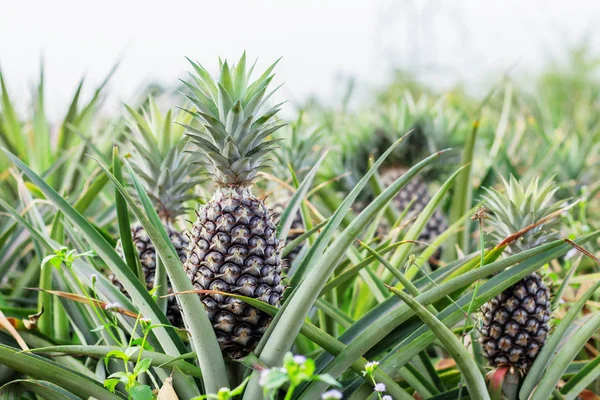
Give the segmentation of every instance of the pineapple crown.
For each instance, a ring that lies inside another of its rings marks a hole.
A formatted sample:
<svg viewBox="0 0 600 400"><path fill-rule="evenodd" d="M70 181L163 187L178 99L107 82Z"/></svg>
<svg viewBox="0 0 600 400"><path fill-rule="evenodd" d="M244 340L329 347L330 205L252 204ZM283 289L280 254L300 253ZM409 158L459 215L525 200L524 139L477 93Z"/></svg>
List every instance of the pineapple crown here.
<svg viewBox="0 0 600 400"><path fill-rule="evenodd" d="M353 138L342 144L344 148L342 152L343 162L346 170L354 171L355 176L361 177L368 169L368 161L371 156L376 158L382 154L396 141L403 135L412 130L411 134L406 137L387 158L384 164L384 168L389 167L409 168L421 159L434 152L453 146L460 138L458 134L461 130L462 112L447 106L445 97L432 102L426 95L421 96L417 102L407 90L404 96L393 103L382 106L381 110L364 112L356 118L345 121L347 125L342 129L347 129ZM450 167L459 160L450 160L444 164ZM431 175L441 172L437 169L427 171Z"/></svg>
<svg viewBox="0 0 600 400"><path fill-rule="evenodd" d="M305 175L316 162L320 153L319 146L324 130L319 126L306 126L303 120L303 112L302 111L296 121L292 122L284 128L285 131L282 136L281 146L276 150L275 155L277 162L278 176L290 176L290 166L300 181Z"/></svg>
<svg viewBox="0 0 600 400"><path fill-rule="evenodd" d="M493 188L486 188L483 197L483 203L490 213L489 219L492 229L489 235L497 244L509 236L539 221L560 209L563 201L554 202L553 197L558 188L551 178L539 187L539 179L535 178L530 181L527 187L511 175L509 183L503 178L505 194ZM511 254L518 253L556 239L559 235L560 221L554 218L530 230L518 239L508 244L507 251Z"/></svg>
<svg viewBox="0 0 600 400"><path fill-rule="evenodd" d="M462 112L448 106L446 97L442 97L432 102L427 95L423 95L416 101L410 91L406 91L405 95L396 102L389 105L378 114L379 119L375 133L378 137L378 144L384 151L402 135L412 129L413 131L397 148L389 162L396 165L411 166L426 156L436 151L451 147L459 140L459 125L462 119Z"/></svg>
<svg viewBox="0 0 600 400"><path fill-rule="evenodd" d="M271 153L277 141L268 137L284 125L274 118L283 102L266 109L265 104L276 90L268 91L268 87L274 76L272 72L278 61L274 62L256 81L250 81L254 65L247 69L245 52L237 64L230 64L226 61L220 61L220 74L218 80L214 79L203 66L188 59L194 70L190 75L190 82L183 82L190 92L185 95L195 107L195 110L185 110L193 116L195 125L184 124L190 142L197 146L197 150L193 152L199 163L205 166L210 177L220 186L248 186L255 180L258 172L267 167L267 156Z"/></svg>
<svg viewBox="0 0 600 400"><path fill-rule="evenodd" d="M185 201L196 198L191 191L200 181L200 167L190 162L188 154L184 152L185 143L183 133L184 129L179 125L173 124L173 118L171 109L163 116L153 98L149 95L147 107L139 112L126 105L129 116L129 126L132 134L131 141L135 146L132 151L132 167L141 180L144 187L161 217L170 220L186 212ZM191 119L186 113L182 112L175 119L182 122Z"/></svg>

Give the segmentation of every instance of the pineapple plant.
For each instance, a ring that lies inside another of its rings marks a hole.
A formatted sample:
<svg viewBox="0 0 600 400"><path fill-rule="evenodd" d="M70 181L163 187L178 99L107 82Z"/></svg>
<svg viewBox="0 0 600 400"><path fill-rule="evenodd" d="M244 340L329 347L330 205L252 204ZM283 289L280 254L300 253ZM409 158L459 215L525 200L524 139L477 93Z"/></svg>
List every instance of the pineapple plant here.
<svg viewBox="0 0 600 400"><path fill-rule="evenodd" d="M253 67L247 68L245 53L236 65L231 65L226 61L220 63L220 75L217 81L199 64L191 62L195 72L186 84L189 89L188 97L198 110L189 112L194 118L192 125L187 125L190 142L195 145L195 153L216 185L212 198L197 211L197 218L190 232L190 241L184 266L187 274L196 289L217 291L247 296L278 306L284 289L281 283L282 263L280 253L284 242L277 239L274 221L268 207L252 193L251 187L259 171L267 167L267 156L271 155L276 141L267 137L283 126L273 118L279 110L279 104L267 109L265 105L272 93L267 89L273 78L274 63L256 81L250 82ZM217 293L199 294L214 328L223 353L227 358L237 359L246 355L254 349L272 319L269 315L234 298Z"/></svg>
<svg viewBox="0 0 600 400"><path fill-rule="evenodd" d="M286 182L293 184L293 179L290 167L299 183L302 182L306 175L317 161L320 151L320 142L323 131L320 127L307 127L303 121L303 113L301 112L296 121L288 125L283 133L280 143L280 147L276 149L275 154L277 162L274 167L277 177L286 177ZM274 201L271 207L276 220L280 217L290 200L293 193L279 185L274 190ZM291 227L286 239L286 243L291 242L299 237L304 231L304 225L300 209L294 217ZM302 249L301 243L288 253L286 259L288 266L292 264Z"/></svg>
<svg viewBox="0 0 600 400"><path fill-rule="evenodd" d="M492 367L509 367L520 372L527 372L546 341L550 329L551 305L551 292L540 275L534 272L490 300L481 308L482 324L480 328L482 348L489 362ZM483 197L483 203L490 214L489 220L491 227L490 237L497 243L509 236L545 218L560 209L562 202L553 202L553 196L558 189L550 179L540 186L537 178L531 180L527 187L511 176L510 182L504 181L505 193L486 188L486 193ZM512 255L559 238L559 220L551 219L528 231L506 247L505 251Z"/></svg>
<svg viewBox="0 0 600 400"><path fill-rule="evenodd" d="M182 263L186 260L186 251L189 241L186 235L176 227L176 220L187 211L184 203L196 197L191 190L201 181L197 178L199 167L188 160L189 155L184 152L185 143L182 126L174 125L171 110L162 115L153 98L149 96L147 109L139 112L129 107L127 109L129 116L130 140L137 145L132 149L130 161L133 168L139 177L157 212ZM157 262L155 247L142 227L137 221L131 228L132 239L140 262L148 290L153 289ZM169 297L168 303L167 316L174 326L183 326L180 311L175 297ZM110 280L124 292L124 288L112 273ZM120 239L116 247L118 253L123 257L123 250ZM182 113L176 118L183 117L187 117L187 113Z"/></svg>
<svg viewBox="0 0 600 400"><path fill-rule="evenodd" d="M422 96L417 103L408 92L398 103L387 105L381 112L364 114L358 121L351 121L352 126L347 128L356 131L355 138L346 142L345 168L355 172L351 185L368 170L368 161L370 157L376 158L386 150L402 135L412 130L411 134L404 140L388 158L379 172L380 183L384 186L388 186L424 157L431 153L451 146L455 140L460 116L444 108L441 100L431 105L426 96ZM408 216L416 216L422 211L431 199L429 187L438 177L440 170L429 170L424 174L414 177L398 194L391 202L400 213L408 209ZM447 220L441 209L437 208L421 233L418 240L429 243L448 228ZM380 235L385 235L389 229L388 223L384 220L379 228ZM441 252L438 250L430 260L433 265L438 263ZM362 199L363 204L371 199Z"/></svg>

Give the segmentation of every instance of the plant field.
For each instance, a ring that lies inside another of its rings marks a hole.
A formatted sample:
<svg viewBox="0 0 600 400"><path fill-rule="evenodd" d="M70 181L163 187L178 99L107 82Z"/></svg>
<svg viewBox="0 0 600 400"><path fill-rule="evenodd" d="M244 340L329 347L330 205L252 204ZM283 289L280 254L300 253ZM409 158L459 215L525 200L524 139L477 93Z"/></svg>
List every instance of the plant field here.
<svg viewBox="0 0 600 400"><path fill-rule="evenodd" d="M347 97L331 105L312 100L299 106L275 101L278 61L261 71L246 54L235 60L190 61L180 89L141 95L142 101L124 104L117 115L108 115L102 106L110 87L111 72L90 98L83 97L80 84L61 122L49 121L45 111L51 99L42 74L26 111L15 106L24 96L11 90L10 76L0 76L0 399L298 399L436 399L600 399L600 80L596 79L597 62L577 52L567 66L549 68L528 85L507 78L491 85L487 95L477 99L459 88L441 93L403 75L357 102L349 85Z"/></svg>

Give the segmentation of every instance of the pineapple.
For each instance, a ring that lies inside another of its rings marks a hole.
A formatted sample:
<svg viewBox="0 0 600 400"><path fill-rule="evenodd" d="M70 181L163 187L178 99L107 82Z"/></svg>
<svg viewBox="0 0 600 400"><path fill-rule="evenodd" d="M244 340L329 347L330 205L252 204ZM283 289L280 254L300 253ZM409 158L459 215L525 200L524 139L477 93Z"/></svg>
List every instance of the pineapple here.
<svg viewBox="0 0 600 400"><path fill-rule="evenodd" d="M428 187L424 179L419 176L416 176L404 186L392 201L395 208L401 212L409 207L410 214L417 215L422 212L427 205L431 198ZM419 241L425 242L429 243L448 228L447 220L440 208L437 208L419 236ZM383 186L389 186L407 170L399 168L395 168L391 167L383 170L380 176ZM434 264L438 264L441 252L439 248L430 261ZM380 234L384 234L383 229L385 226L380 227Z"/></svg>
<svg viewBox="0 0 600 400"><path fill-rule="evenodd" d="M189 241L185 235L174 226L177 217L185 213L184 203L196 197L191 192L194 186L199 183L198 179L185 180L188 176L193 177L198 174L199 167L188 162L189 155L183 152L185 143L182 126L172 126L172 115L170 110L164 117L160 112L152 97L148 97L148 111L139 112L127 107L130 118L131 141L137 145L132 151L131 164L152 201L168 235L172 242L182 263L184 263L187 255L186 251ZM148 290L153 289L156 269L156 254L154 246L140 223L135 223L131 229L133 243L136 248ZM174 326L183 326L180 311L175 297L170 297L168 302L167 317ZM112 273L110 280L124 292L124 288ZM117 251L123 256L120 239L117 244Z"/></svg>
<svg viewBox="0 0 600 400"><path fill-rule="evenodd" d="M368 159L373 156L376 158L386 150L402 135L411 130L414 130L396 149L388 158L380 170L379 175L383 186L388 186L424 157L433 152L450 146L456 137L461 116L444 107L442 100L431 105L424 95L417 103L409 93L397 103L386 106L381 112L363 114L358 121L349 121L351 125L346 128L356 133L356 137L344 144L347 159L345 165L346 170L356 171L354 179L363 176L368 169ZM423 177L419 176L412 179L391 202L400 213L410 207L408 215L412 217L418 215L430 200L429 185L435 178L430 172ZM438 208L421 233L419 241L430 242L447 229L447 219ZM389 228L386 220L379 228L380 235L385 235ZM440 250L430 260L434 265L439 262ZM366 204L370 199L362 199L361 203Z"/></svg>
<svg viewBox="0 0 600 400"><path fill-rule="evenodd" d="M283 243L276 238L275 225L267 206L251 192L251 186L259 171L266 168L266 157L270 155L276 142L266 138L282 126L273 118L279 110L279 104L265 111L264 104L273 92L266 92L273 77L272 71L276 63L272 65L254 82L250 83L253 67L247 70L245 53L236 65L220 61L220 77L216 82L201 65L191 62L195 71L187 85L190 91L188 97L199 111L189 111L194 117L194 126L187 125L190 142L196 145L197 155L216 184L216 189L211 199L199 208L190 236L185 270L194 287L199 290L211 290L248 296L278 307L284 288L281 283L282 262L280 256ZM199 294L214 328L224 356L231 359L237 359L251 353L262 336L271 320L269 315L235 298L219 294Z"/></svg>
<svg viewBox="0 0 600 400"><path fill-rule="evenodd" d="M491 366L496 367L511 367L519 371L525 372L529 369L545 342L550 328L551 306L550 291L539 274L532 273L485 304L481 309L482 317L481 336L480 341ZM490 213L491 237L496 243L558 210L561 206L561 202L553 203L553 196L557 189L551 179L539 188L537 179L533 179L526 188L512 176L508 184L505 180L506 193L501 193L493 189L487 189L483 199L484 205ZM506 251L510 254L521 252L557 238L559 234L559 220L553 219L529 231L507 247Z"/></svg>

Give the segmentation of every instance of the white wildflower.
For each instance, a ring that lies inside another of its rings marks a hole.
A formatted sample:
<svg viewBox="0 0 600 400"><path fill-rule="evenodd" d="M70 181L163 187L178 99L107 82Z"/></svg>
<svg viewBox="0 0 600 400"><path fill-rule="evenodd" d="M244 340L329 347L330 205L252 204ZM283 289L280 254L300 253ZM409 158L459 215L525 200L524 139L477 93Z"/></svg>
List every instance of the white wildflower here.
<svg viewBox="0 0 600 400"><path fill-rule="evenodd" d="M259 385L261 386L265 386L267 382L268 376L271 371L270 369L262 369L260 373Z"/></svg>
<svg viewBox="0 0 600 400"><path fill-rule="evenodd" d="M321 398L324 400L334 400L341 399L343 398L343 394L338 390L333 389L322 394Z"/></svg>
<svg viewBox="0 0 600 400"><path fill-rule="evenodd" d="M374 391L379 392L385 392L386 390L386 385L383 383L376 383L374 387Z"/></svg>
<svg viewBox="0 0 600 400"><path fill-rule="evenodd" d="M370 361L365 364L365 369L370 368L374 368L378 366L379 364L379 362L375 361Z"/></svg>
<svg viewBox="0 0 600 400"><path fill-rule="evenodd" d="M301 355L295 355L293 358L294 363L301 365L305 363L306 361L306 357Z"/></svg>
<svg viewBox="0 0 600 400"><path fill-rule="evenodd" d="M380 362L375 361L371 361L366 363L364 368L363 375L363 376L367 375L372 376L376 368L378 367L379 363Z"/></svg>

